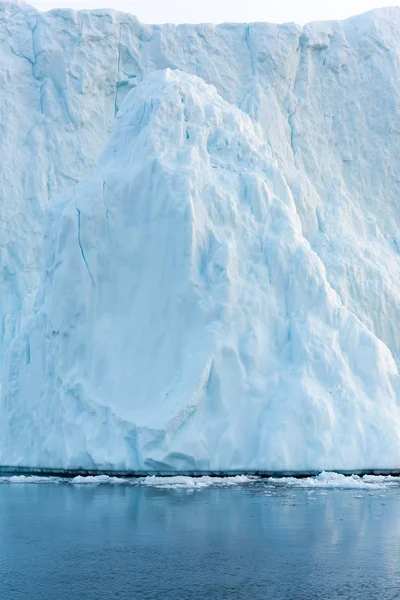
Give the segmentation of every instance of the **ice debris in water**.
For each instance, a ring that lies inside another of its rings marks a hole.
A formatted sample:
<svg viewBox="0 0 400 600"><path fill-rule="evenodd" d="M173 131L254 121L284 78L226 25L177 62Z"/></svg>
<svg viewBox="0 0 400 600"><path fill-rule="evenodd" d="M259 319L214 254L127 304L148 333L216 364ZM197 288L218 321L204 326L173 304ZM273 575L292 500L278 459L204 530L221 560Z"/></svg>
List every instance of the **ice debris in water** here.
<svg viewBox="0 0 400 600"><path fill-rule="evenodd" d="M0 484L37 484L68 483L74 485L87 485L91 486L106 485L125 485L129 486L138 485L169 489L203 489L209 487L227 487L238 486L251 483L259 480L259 477L242 475L223 477L200 476L202 477L180 476L163 477L157 476L152 476L136 478L128 478L103 475L88 475L84 476L80 475L72 478L63 478L47 476L31 476L20 475L14 476L0 477Z"/></svg>
<svg viewBox="0 0 400 600"><path fill-rule="evenodd" d="M86 484L94 485L107 484L112 485L131 484L134 480L124 478L120 477L114 477L106 475L98 475L96 476L77 476L70 480L71 483L77 485L88 485Z"/></svg>
<svg viewBox="0 0 400 600"><path fill-rule="evenodd" d="M361 477L357 475L344 475L339 473L322 471L319 475L314 477L302 478L289 477L275 478L271 478L268 480L271 484L282 485L299 488L318 488L361 489L381 489L390 486L400 486L400 477L365 475Z"/></svg>
<svg viewBox="0 0 400 600"><path fill-rule="evenodd" d="M167 489L202 489L212 487L227 487L238 486L251 483L258 480L258 478L253 476L237 475L238 476L226 477L217 477L203 476L199 477L183 476L162 477L154 476L147 477L140 481L141 485Z"/></svg>
<svg viewBox="0 0 400 600"><path fill-rule="evenodd" d="M27 475L16 475L12 476L0 476L0 484L55 484L59 483L63 481L63 479L56 477L43 476Z"/></svg>
<svg viewBox="0 0 400 600"><path fill-rule="evenodd" d="M20 475L0 477L0 484L46 484L63 483L75 485L122 485L133 486L137 485L165 489L176 489L199 490L212 487L238 487L256 484L257 489L262 489L266 496L274 495L274 488L302 488L308 491L309 499L316 499L311 497L314 492L315 488L320 488L319 496L328 495L323 489L352 489L381 490L391 487L400 487L400 477L366 475L362 477L355 475L345 475L333 472L321 472L318 476L304 478L290 477L275 477L265 478L249 475L241 475L220 477L208 476L151 476L135 478L118 477L105 475L90 475L84 476L80 475L72 478L64 478L48 476Z"/></svg>

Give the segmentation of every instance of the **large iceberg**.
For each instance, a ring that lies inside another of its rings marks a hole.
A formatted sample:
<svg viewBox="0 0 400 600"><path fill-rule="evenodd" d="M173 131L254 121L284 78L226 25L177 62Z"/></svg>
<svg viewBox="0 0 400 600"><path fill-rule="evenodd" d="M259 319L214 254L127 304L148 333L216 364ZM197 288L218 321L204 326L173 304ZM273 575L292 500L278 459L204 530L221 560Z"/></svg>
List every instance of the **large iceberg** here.
<svg viewBox="0 0 400 600"><path fill-rule="evenodd" d="M102 11L54 11L42 14L24 5L0 3L0 156L0 254L3 273L0 298L1 338L0 464L31 467L174 471L395 469L400 467L400 382L396 361L400 345L400 210L398 206L400 147L400 9L384 9L342 22L296 25L143 26L132 16Z"/></svg>

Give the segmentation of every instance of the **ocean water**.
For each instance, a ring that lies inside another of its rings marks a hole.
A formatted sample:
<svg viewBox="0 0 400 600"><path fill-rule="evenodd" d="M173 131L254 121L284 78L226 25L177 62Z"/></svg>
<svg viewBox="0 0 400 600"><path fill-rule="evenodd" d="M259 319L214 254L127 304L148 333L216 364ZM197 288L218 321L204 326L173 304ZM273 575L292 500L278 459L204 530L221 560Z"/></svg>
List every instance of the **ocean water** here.
<svg viewBox="0 0 400 600"><path fill-rule="evenodd" d="M0 599L9 600L197 599L308 599L400 599L400 484L396 478L345 478L339 475L323 474L317 478L304 480L266 480L244 477L227 479L155 478L127 481L104 477L69 480L18 477L0 479Z"/></svg>

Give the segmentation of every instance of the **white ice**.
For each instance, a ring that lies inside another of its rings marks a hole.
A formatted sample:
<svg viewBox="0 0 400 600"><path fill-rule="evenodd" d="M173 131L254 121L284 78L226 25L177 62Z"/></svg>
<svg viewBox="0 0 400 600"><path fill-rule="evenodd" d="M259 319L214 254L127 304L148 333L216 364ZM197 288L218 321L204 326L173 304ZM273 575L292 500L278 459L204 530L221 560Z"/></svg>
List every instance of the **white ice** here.
<svg viewBox="0 0 400 600"><path fill-rule="evenodd" d="M226 487L241 486L245 484L251 484L260 480L256 477L241 475L236 476L218 477L203 476L199 477L179 476L166 477L148 476L140 481L140 485L164 489L190 489L198 490L213 487Z"/></svg>
<svg viewBox="0 0 400 600"><path fill-rule="evenodd" d="M302 478L290 477L272 477L264 479L256 476L241 475L221 477L201 476L194 477L188 476L151 476L136 478L127 478L104 475L88 476L77 476L73 478L64 478L47 476L19 475L0 477L0 484L66 484L82 486L96 486L100 485L121 486L139 486L169 490L201 490L210 488L251 487L255 490L264 491L267 496L276 496L276 490L305 489L309 494L309 499L316 499L310 496L316 492L318 496L328 495L328 490L369 490L372 495L375 490L383 490L391 488L400 488L400 477L386 476L369 476L345 475L333 472L321 472L318 476Z"/></svg>
<svg viewBox="0 0 400 600"><path fill-rule="evenodd" d="M3 276L0 282L0 465L161 470L292 470L398 468L400 463L400 382L396 363L400 344L400 269L399 204L400 9L384 9L342 22L314 23L301 28L294 25L143 26L133 17L110 11L54 11L42 14L27 6L0 2L0 258Z"/></svg>
<svg viewBox="0 0 400 600"><path fill-rule="evenodd" d="M384 489L388 487L400 487L400 478L389 476L361 476L353 475L347 476L333 472L321 472L318 476L303 478L288 477L276 478L270 478L266 482L276 485L297 488L307 488L312 489L316 488L329 489L365 489L369 490L380 489Z"/></svg>

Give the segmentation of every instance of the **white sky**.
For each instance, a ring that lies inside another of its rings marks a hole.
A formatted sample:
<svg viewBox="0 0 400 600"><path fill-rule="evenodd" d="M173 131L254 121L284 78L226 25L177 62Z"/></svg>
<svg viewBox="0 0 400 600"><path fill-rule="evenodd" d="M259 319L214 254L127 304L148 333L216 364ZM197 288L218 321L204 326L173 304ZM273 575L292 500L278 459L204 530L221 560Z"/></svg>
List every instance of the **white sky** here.
<svg viewBox="0 0 400 600"><path fill-rule="evenodd" d="M224 0L27 0L41 10L47 10L54 7L87 8L114 8L134 14L144 23L158 23L171 22L176 23L189 22L215 22L234 21L245 22L260 21L281 22L294 21L302 25L307 22L314 20L341 19L375 8L386 6L397 6L399 2L371 0Z"/></svg>

